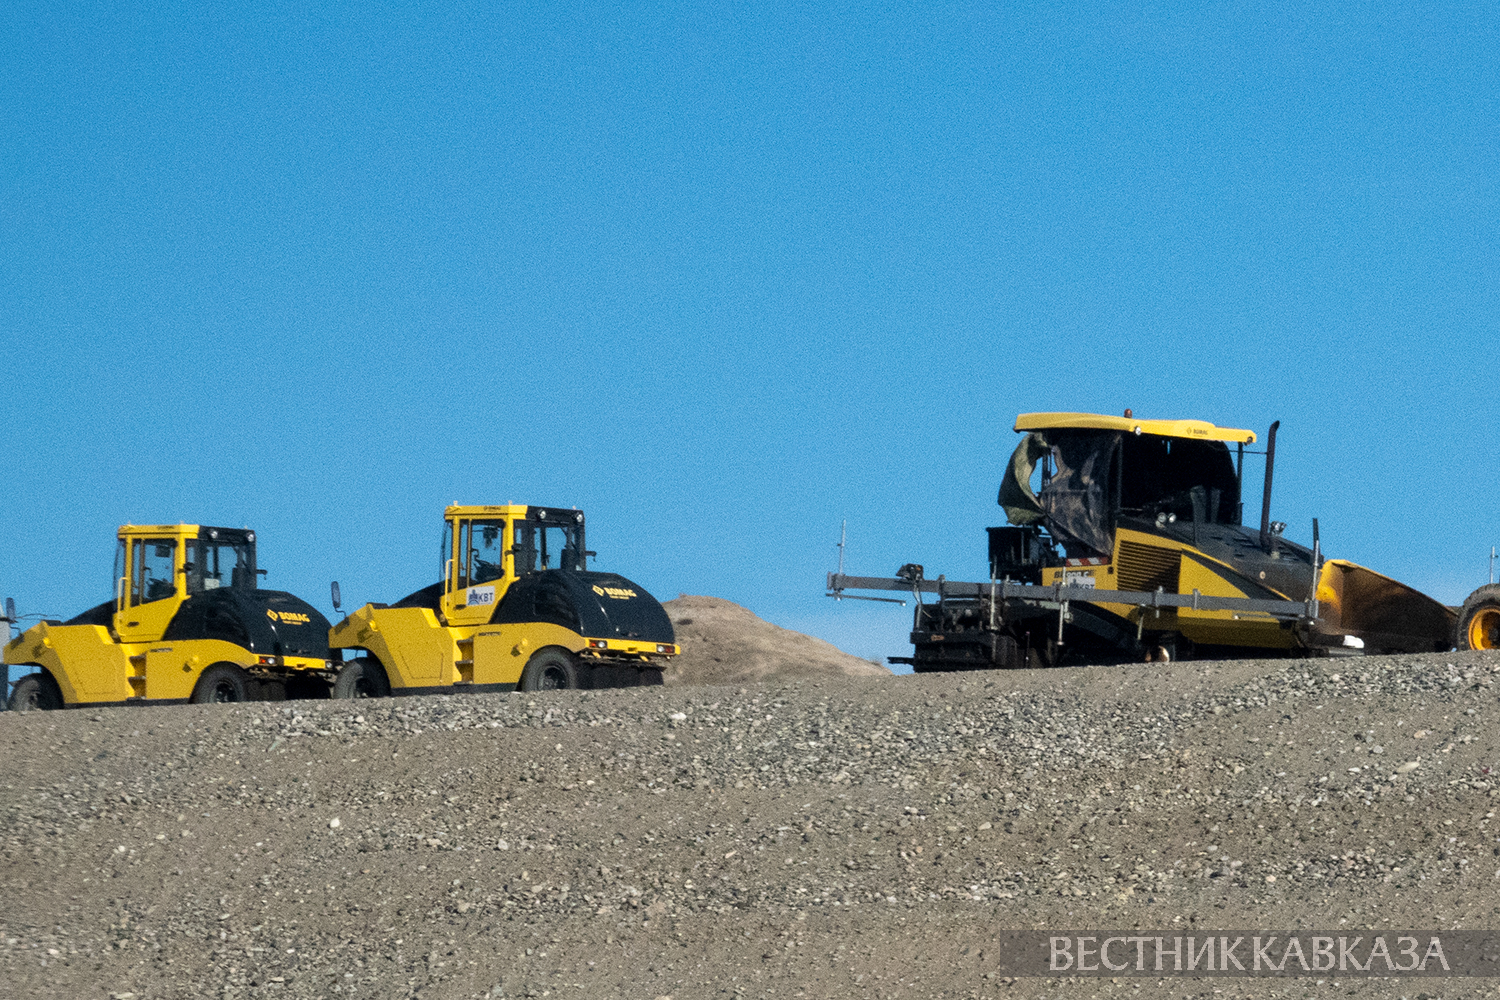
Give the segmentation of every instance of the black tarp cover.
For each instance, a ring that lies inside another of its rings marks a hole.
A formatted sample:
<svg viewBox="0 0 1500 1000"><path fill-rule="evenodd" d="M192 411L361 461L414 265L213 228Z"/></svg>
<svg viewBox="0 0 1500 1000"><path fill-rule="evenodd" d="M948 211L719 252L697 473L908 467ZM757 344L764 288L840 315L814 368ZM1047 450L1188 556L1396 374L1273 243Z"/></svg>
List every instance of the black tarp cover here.
<svg viewBox="0 0 1500 1000"><path fill-rule="evenodd" d="M1113 547L1112 503L1110 493L1110 470L1123 436L1118 432L1053 430L1028 434L1013 454L1000 490L999 500L1012 524L1032 524L1040 521L1070 555L1091 554L1109 557ZM1039 496L1031 491L1028 481L1039 459L1050 451L1055 473L1044 483Z"/></svg>
<svg viewBox="0 0 1500 1000"><path fill-rule="evenodd" d="M1019 526L1040 523L1044 518L1044 512L1039 500L1030 487L1030 480L1037 465L1050 449L1043 434L1034 432L1024 437L1013 453L1000 487L998 502L1004 509L1010 524Z"/></svg>

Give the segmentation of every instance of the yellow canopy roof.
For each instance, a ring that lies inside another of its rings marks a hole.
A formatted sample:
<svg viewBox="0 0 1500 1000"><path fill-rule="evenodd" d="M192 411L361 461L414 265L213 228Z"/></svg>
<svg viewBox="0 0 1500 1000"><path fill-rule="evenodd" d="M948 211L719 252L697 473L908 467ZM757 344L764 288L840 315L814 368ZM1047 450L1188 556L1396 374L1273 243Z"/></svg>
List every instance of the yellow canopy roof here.
<svg viewBox="0 0 1500 1000"><path fill-rule="evenodd" d="M1244 443L1253 443L1258 439L1253 431L1218 427L1206 421L1190 420L1149 420L1082 413L1032 413L1018 415L1014 428L1017 432L1050 429L1083 429L1110 430L1182 438Z"/></svg>

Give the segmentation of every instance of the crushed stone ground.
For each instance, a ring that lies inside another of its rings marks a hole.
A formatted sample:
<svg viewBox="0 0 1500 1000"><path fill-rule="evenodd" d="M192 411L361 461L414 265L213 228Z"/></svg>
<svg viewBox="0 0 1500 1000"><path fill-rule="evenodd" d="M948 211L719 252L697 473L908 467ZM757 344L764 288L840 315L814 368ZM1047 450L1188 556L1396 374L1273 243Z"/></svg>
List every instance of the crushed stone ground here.
<svg viewBox="0 0 1500 1000"><path fill-rule="evenodd" d="M1340 660L1271 660L882 677L831 676L736 686L0 714L0 996L29 998L948 997L1474 997L1495 995L1495 979L1042 979L999 976L991 939L998 928L1490 928L1500 922L1500 826L1497 821L1496 655L1453 653Z"/></svg>

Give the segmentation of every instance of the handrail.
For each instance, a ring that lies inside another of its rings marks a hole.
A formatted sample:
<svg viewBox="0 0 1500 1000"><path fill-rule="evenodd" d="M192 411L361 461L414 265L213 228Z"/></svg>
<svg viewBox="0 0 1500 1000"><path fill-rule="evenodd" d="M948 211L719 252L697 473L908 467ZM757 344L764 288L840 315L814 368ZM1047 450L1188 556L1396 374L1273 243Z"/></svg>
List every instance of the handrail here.
<svg viewBox="0 0 1500 1000"><path fill-rule="evenodd" d="M937 593L945 597L977 597L988 594L993 600L997 586L999 599L1062 604L1073 601L1095 604L1118 604L1154 608L1185 608L1202 611L1224 611L1263 614L1273 617L1314 621L1318 618L1316 602L1237 597L1218 597L1203 595L1196 590L1190 594L1170 594L1159 590L1150 592L1105 590L1060 584L1044 586L1015 583L1007 579L998 583L972 583L941 580L935 581L858 577L829 572L827 580L828 596L841 597L845 589L902 591Z"/></svg>

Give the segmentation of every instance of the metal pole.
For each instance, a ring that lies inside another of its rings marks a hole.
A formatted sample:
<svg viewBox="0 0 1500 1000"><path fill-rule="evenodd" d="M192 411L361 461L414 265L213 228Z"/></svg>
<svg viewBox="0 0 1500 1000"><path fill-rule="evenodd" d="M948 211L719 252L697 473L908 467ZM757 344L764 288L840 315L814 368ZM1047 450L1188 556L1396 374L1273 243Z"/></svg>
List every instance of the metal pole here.
<svg viewBox="0 0 1500 1000"><path fill-rule="evenodd" d="M1279 426L1279 420L1272 423L1269 430L1267 442L1262 510L1260 530L1260 541L1262 549L1267 552L1271 552L1273 545L1270 530L1270 508L1277 433Z"/></svg>
<svg viewBox="0 0 1500 1000"><path fill-rule="evenodd" d="M844 569L844 553L846 537L847 522L846 518L841 525L841 537L837 547L839 551L838 562L838 575L842 578ZM842 600L842 595L839 593L835 595L836 600Z"/></svg>
<svg viewBox="0 0 1500 1000"><path fill-rule="evenodd" d="M1240 442L1237 446L1236 475L1238 496L1235 518L1238 525L1243 525L1243 462L1245 450L1244 442Z"/></svg>
<svg viewBox="0 0 1500 1000"><path fill-rule="evenodd" d="M1496 547L1492 546L1490 555L1489 572L1489 582L1492 586L1495 581L1495 576L1494 572L1496 557Z"/></svg>
<svg viewBox="0 0 1500 1000"><path fill-rule="evenodd" d="M1320 570L1321 554L1318 518L1313 518L1313 541L1311 577L1310 608L1310 617L1315 620L1320 617L1320 612L1318 600L1318 588L1320 577Z"/></svg>
<svg viewBox="0 0 1500 1000"><path fill-rule="evenodd" d="M0 612L0 619L4 620L6 626L5 633L5 640L8 645L12 637L15 615L15 606L13 598L5 598L3 608ZM10 691L10 664L3 664L3 676L4 686L0 688L0 711L9 709Z"/></svg>

